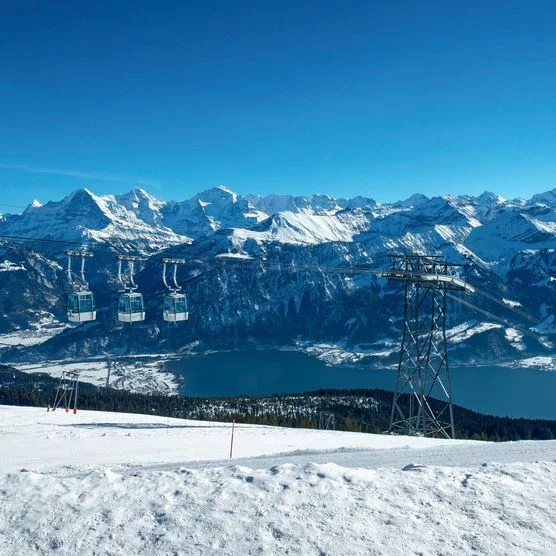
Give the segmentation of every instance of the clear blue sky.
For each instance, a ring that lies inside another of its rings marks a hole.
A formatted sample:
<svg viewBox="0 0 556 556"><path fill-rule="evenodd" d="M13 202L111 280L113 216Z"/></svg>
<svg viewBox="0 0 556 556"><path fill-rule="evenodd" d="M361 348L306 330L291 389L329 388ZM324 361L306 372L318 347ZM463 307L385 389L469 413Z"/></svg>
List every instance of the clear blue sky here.
<svg viewBox="0 0 556 556"><path fill-rule="evenodd" d="M526 196L556 187L556 1L394 1L261 0L105 2L20 0L0 2L0 203L25 204L33 199L57 199L79 187L87 186L97 193L121 193L139 185L161 199L184 199L203 189L223 184L240 193L327 193L339 196L367 195L388 202L413 194L479 193L488 188L507 197Z"/></svg>

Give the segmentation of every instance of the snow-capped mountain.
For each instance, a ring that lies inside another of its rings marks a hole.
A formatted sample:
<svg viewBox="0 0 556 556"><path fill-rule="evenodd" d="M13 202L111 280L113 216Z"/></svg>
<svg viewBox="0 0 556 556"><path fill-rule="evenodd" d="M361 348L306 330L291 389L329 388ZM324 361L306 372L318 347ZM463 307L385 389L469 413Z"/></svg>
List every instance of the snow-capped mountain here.
<svg viewBox="0 0 556 556"><path fill-rule="evenodd" d="M96 255L88 264L90 283L97 296L98 321L86 328L71 329L41 346L34 346L35 353L92 354L101 351L132 351L175 350L196 341L214 347L324 340L350 348L364 344L370 352L383 352L384 343L398 342L402 304L400 288L373 274L345 274L332 271L337 267L360 266L383 269L392 251L442 254L449 261L466 264L461 271L464 277L496 298L511 301L496 307L486 297L472 302L520 327L538 326L542 334L554 334L556 266L556 190L534 196L529 200L506 200L490 191L478 196L447 196L429 198L419 194L397 203L383 204L367 196L341 200L329 196L239 195L220 185L182 201L160 201L140 188L123 195L96 195L84 188L57 202L33 203L20 215L6 215L0 222L0 260L6 258L26 270L0 273L1 311L0 333L31 325L39 306L63 322L67 286L63 269L65 244L54 242L73 241L90 247ZM503 327L484 326L485 317L459 305L451 311L452 326L478 320L458 342L457 358L486 360L492 356L509 358L520 355L523 347L538 354L550 348L550 340L526 338L518 345ZM116 321L114 308L119 290L115 278L115 253L139 253L145 258L137 278L147 304L147 320L129 332ZM191 264L180 268L179 278L189 299L190 320L182 327L167 328L160 317L162 256L180 256ZM526 323L512 311L515 303L534 318ZM29 243L12 241L9 237L34 238ZM43 244L37 239L56 240Z"/></svg>
<svg viewBox="0 0 556 556"><path fill-rule="evenodd" d="M539 194L533 196L530 201L530 204L536 204L545 205L553 208L556 207L556 188L553 188L552 190Z"/></svg>
<svg viewBox="0 0 556 556"><path fill-rule="evenodd" d="M7 216L1 223L0 235L59 241L75 242L74 249L81 244L85 247L94 244L101 244L125 252L131 250L144 254L148 254L172 245L189 241L189 238L176 233L163 225L159 212L164 203L158 201L140 189L136 189L125 195L117 196L110 195L98 196L85 188L74 192L58 202L49 202L43 205L36 201L30 204L23 214Z"/></svg>
<svg viewBox="0 0 556 556"><path fill-rule="evenodd" d="M181 202L168 202L164 208L164 222L175 231L194 238L209 234L223 228L250 227L265 219L268 215L263 212L259 211L244 198L224 187L220 186L200 193L188 200Z"/></svg>
<svg viewBox="0 0 556 556"><path fill-rule="evenodd" d="M532 207L525 207L521 210L503 211L483 225L474 229L469 235L466 242L466 246L483 260L491 262L492 266L500 273L504 275L513 256L518 252L532 249L536 251L556 248L556 219L553 209Z"/></svg>

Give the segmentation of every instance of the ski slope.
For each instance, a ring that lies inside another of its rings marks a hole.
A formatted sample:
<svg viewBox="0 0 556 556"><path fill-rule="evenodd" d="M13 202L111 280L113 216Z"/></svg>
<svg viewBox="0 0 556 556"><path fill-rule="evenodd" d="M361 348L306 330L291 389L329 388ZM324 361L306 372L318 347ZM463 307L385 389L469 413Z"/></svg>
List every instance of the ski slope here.
<svg viewBox="0 0 556 556"><path fill-rule="evenodd" d="M153 416L81 411L76 415L59 410L47 413L45 409L0 406L0 554L309 554L554 554L556 539L554 486L556 482L556 441L496 444L244 425L235 426L234 459L229 459L231 424L170 419Z"/></svg>

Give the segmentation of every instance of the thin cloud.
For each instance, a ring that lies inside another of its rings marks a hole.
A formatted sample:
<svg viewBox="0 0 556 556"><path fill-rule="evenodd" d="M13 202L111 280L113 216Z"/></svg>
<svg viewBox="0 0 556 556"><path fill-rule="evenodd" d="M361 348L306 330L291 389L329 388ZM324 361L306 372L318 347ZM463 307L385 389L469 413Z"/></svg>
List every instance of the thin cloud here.
<svg viewBox="0 0 556 556"><path fill-rule="evenodd" d="M54 169L15 164L8 164L0 163L0 168L18 170L26 172L33 173L57 175L75 177L79 178L97 180L115 182L132 183L140 185L155 187L160 187L159 183L150 180L140 179L122 176L100 174L63 169Z"/></svg>

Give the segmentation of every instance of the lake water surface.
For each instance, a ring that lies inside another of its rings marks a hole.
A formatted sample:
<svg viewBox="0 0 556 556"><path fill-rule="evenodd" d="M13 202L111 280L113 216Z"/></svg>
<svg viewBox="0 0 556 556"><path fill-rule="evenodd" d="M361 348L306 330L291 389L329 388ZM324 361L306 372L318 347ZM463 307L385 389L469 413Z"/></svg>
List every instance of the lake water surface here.
<svg viewBox="0 0 556 556"><path fill-rule="evenodd" d="M272 350L224 352L192 357L169 363L168 369L184 377L184 385L180 394L194 396L216 396L261 395L296 393L327 388L379 388L387 390L395 389L395 370L381 370L352 367L329 367L319 360L300 352ZM503 416L531 418L556 419L556 372L488 366L481 367L452 368L451 372L454 403L479 412Z"/></svg>

